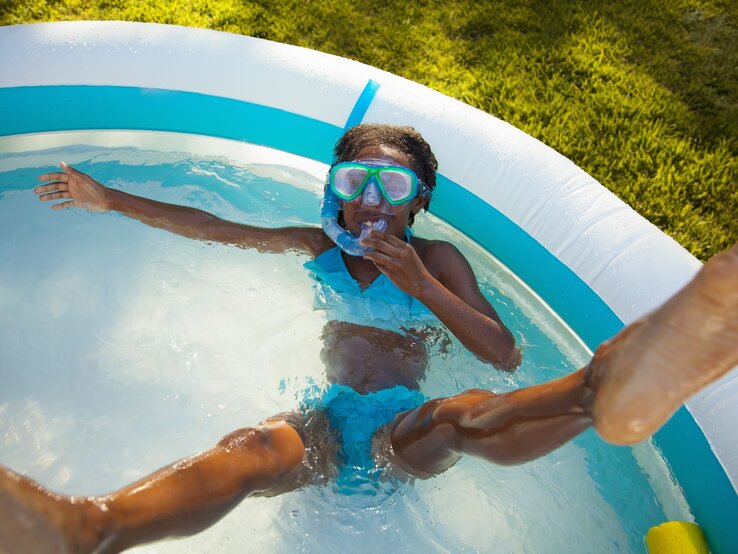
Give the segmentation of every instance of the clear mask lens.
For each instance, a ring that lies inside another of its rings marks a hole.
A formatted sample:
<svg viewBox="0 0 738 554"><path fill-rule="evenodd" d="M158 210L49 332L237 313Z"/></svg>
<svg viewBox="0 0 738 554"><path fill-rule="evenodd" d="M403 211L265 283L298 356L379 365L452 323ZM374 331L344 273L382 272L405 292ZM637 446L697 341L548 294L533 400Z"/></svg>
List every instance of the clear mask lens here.
<svg viewBox="0 0 738 554"><path fill-rule="evenodd" d="M358 194L369 173L367 169L356 166L339 166L334 167L331 173L331 185L338 196L345 200L353 200Z"/></svg>
<svg viewBox="0 0 738 554"><path fill-rule="evenodd" d="M379 176L386 195L391 202L405 202L414 196L415 189L412 176L408 173L390 168L380 171Z"/></svg>

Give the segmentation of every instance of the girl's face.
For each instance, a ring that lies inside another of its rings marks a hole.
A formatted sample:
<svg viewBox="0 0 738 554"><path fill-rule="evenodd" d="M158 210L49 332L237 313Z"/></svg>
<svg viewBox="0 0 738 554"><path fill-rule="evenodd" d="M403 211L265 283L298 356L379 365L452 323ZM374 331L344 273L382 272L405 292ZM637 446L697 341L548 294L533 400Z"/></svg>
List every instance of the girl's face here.
<svg viewBox="0 0 738 554"><path fill-rule="evenodd" d="M418 196L398 206L391 215L381 211L379 205L367 205L362 200L362 195L353 200L343 202L343 215L345 224L348 230L356 236L360 236L362 223L374 224L378 219L384 219L388 224L387 232L399 238L404 238L405 231L411 214L417 214L424 206L425 200ZM412 170L410 157L396 150L380 146L371 146L361 149L352 161L372 160L384 162L389 165L406 167Z"/></svg>

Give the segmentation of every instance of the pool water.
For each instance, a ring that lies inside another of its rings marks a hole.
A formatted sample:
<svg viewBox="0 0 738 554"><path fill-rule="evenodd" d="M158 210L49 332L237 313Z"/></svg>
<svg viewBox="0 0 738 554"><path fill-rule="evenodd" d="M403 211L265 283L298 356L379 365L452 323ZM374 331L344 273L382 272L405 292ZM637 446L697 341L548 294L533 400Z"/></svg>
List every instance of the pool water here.
<svg viewBox="0 0 738 554"><path fill-rule="evenodd" d="M298 406L305 388L325 382L319 355L324 314L313 309L313 285L303 266L306 256L266 254L189 240L114 214L93 214L78 210L53 211L32 193L38 175L65 161L110 186L160 200L197 207L229 219L263 226L316 225L325 166L267 149L217 139L161 133L87 132L52 134L0 139L0 383L0 462L26 474L58 492L87 495L108 492L184 456L209 448L225 433ZM222 521L196 537L139 547L140 552L430 552L643 552L643 537L650 527L669 519L692 520L682 493L657 450L648 442L632 447L613 447L589 431L545 458L521 466L499 467L468 457L438 478L399 486L375 495L344 495L333 486L313 487L272 499L247 499ZM571 331L522 282L471 241L430 214L420 214L414 228L417 235L451 240L470 259L483 291L523 346L524 363L514 375L499 372L470 355L457 341L433 347L429 372L422 391L428 396L446 396L475 386L501 392L556 378L583 366L591 354Z"/></svg>

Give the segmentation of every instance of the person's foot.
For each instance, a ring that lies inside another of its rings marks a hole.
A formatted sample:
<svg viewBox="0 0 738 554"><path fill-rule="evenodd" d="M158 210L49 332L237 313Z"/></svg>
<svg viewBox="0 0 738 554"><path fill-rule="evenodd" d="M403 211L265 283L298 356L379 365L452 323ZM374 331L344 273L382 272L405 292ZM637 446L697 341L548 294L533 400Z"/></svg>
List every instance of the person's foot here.
<svg viewBox="0 0 738 554"><path fill-rule="evenodd" d="M56 552L61 553L73 553L92 552L99 545L98 526L91 524L89 516L98 509L88 499L55 495L29 479L0 466L0 551L4 554L24 554Z"/></svg>
<svg viewBox="0 0 738 554"><path fill-rule="evenodd" d="M628 327L598 349L587 370L587 380L596 391L593 409L594 425L599 435L608 442L619 444L631 444L647 438L660 428L685 400L738 365L738 243L728 251L713 257L687 286L656 310Z"/></svg>

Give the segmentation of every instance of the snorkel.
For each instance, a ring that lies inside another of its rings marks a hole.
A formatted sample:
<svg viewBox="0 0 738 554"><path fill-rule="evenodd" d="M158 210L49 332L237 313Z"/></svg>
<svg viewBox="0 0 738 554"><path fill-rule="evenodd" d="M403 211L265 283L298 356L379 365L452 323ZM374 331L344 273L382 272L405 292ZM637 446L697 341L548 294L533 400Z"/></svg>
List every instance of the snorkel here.
<svg viewBox="0 0 738 554"><path fill-rule="evenodd" d="M342 200L335 194L327 182L324 191L324 196L321 202L321 222L323 229L327 236L341 248L346 253L353 256L362 256L370 249L360 244L361 240L367 236L371 229L376 229L380 231L385 231L389 225L385 219L380 219L375 223L373 227L362 225L361 235L357 237L338 224L337 219Z"/></svg>

